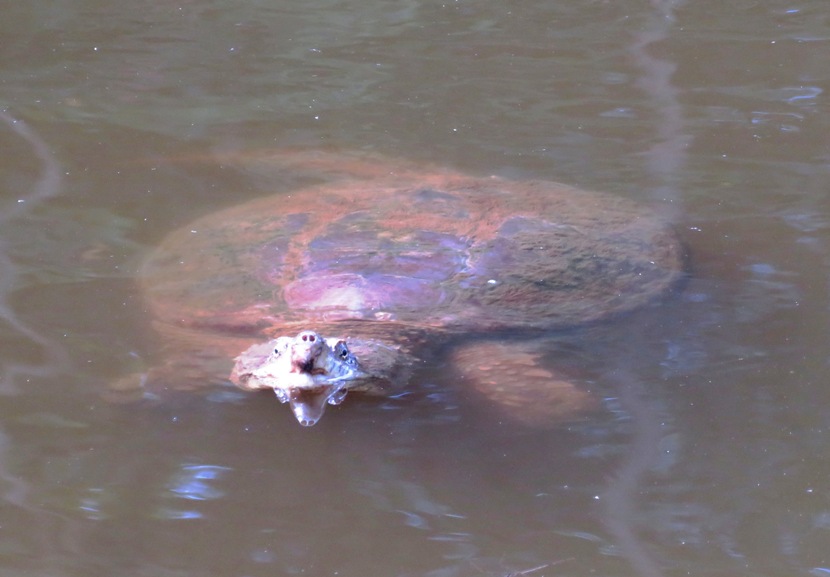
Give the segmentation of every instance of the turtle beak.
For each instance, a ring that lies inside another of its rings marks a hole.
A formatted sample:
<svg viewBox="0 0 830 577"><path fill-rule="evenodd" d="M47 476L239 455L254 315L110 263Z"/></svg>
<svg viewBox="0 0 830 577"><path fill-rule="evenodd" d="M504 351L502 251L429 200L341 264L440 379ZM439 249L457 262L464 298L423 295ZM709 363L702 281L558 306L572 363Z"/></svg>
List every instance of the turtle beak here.
<svg viewBox="0 0 830 577"><path fill-rule="evenodd" d="M288 402L297 420L302 426L309 427L315 425L322 417L328 404L336 405L341 403L347 394L347 390L340 384L330 384L311 389L299 388L294 388L287 390L275 388L274 390L281 402Z"/></svg>

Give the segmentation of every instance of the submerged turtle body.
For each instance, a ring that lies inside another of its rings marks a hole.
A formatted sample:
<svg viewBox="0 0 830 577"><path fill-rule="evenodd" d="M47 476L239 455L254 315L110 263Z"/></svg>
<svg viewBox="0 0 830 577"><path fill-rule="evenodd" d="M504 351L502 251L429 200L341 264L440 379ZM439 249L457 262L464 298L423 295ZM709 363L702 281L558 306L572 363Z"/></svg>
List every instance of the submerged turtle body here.
<svg viewBox="0 0 830 577"><path fill-rule="evenodd" d="M169 366L174 372L180 357L193 368L193 351L229 359L243 352L242 343L255 345L238 358L231 379L242 388L275 388L283 401L320 387L328 387L323 400L340 402L348 389L380 393L405 384L414 358L443 337L464 338L520 329L532 332L571 327L637 308L667 291L682 274L681 246L671 228L653 212L627 200L551 182L516 182L493 177L477 178L446 171L395 170L362 166L362 170L343 170L340 179L247 202L203 217L169 235L145 263L142 279L160 329L169 339ZM316 355L343 355L345 376L332 377ZM316 422L323 408L304 412L309 403L297 401L306 407L295 413L304 425ZM301 349L312 357L284 364L285 355L297 342ZM326 351L313 353L301 340L304 334L326 342ZM316 378L305 385L286 385L289 372ZM531 390L522 393L530 404L536 403L537 395ZM502 387L491 378L481 382L483 387Z"/></svg>

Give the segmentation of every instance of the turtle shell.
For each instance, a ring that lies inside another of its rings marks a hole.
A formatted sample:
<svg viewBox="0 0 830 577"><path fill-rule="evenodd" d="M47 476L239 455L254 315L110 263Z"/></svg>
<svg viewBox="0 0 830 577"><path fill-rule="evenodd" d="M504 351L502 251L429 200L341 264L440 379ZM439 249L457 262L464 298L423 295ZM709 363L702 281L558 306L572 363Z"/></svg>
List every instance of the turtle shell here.
<svg viewBox="0 0 830 577"><path fill-rule="evenodd" d="M665 292L681 277L683 265L682 247L673 230L654 212L628 200L551 182L522 182L438 172L414 176L389 174L381 178L352 178L261 198L209 214L170 234L145 263L142 278L154 313L161 322L210 334L271 335L302 328L348 322L351 327L370 326L375 336L392 324L420 330L442 330L464 333L520 328L547 329L570 327L633 309Z"/></svg>

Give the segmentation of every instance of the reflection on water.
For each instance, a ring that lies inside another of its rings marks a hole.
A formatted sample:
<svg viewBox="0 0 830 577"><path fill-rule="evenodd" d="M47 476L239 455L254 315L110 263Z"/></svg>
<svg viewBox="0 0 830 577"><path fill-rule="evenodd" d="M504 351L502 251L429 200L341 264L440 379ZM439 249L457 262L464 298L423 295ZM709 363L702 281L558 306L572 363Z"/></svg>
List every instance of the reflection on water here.
<svg viewBox="0 0 830 577"><path fill-rule="evenodd" d="M792 4L594 1L523 6L498 3L314 2L293 6L256 2L112 3L94 0L80 4L32 2L9 6L0 22L0 100L3 153L0 157L0 362L3 368L0 447L4 575L429 575L822 575L830 573L826 431L830 423L826 352L828 276L826 5L820 0ZM271 396L241 395L218 385L142 403L112 403L101 394L117 377L140 370L161 351L133 277L140 258L166 233L210 211L302 184L277 171L220 160L227 151L295 147L367 150L443 164L475 174L555 180L647 201L672 217L690 249L691 274L679 295L615 322L554 335L545 344L547 367L573 365L601 408L581 421L550 427L524 427L502 419L437 362L406 395L380 401L350 399L312 430L300 429Z"/></svg>
<svg viewBox="0 0 830 577"><path fill-rule="evenodd" d="M170 483L168 489L176 498L199 501L217 499L223 497L226 493L215 488L211 482L219 478L222 473L230 469L218 466L183 464L180 471ZM197 519L203 517L199 511L184 508L168 507L158 513L161 517L167 519Z"/></svg>
<svg viewBox="0 0 830 577"><path fill-rule="evenodd" d="M20 319L19 315L11 308L10 297L13 290L20 288L21 268L11 257L11 250L17 247L13 244L13 227L20 220L25 218L43 202L60 194L60 170L57 161L41 138L22 121L0 109L0 119L7 129L32 148L30 152L39 163L36 179L30 187L8 196L0 218L0 225L4 234L0 248L0 317L16 340L28 341L28 345L35 345L39 350L40 358L33 363L12 361L4 363L3 375L0 381L0 390L6 394L17 392L17 381L24 377L51 377L66 369L67 360L61 346ZM26 355L21 355L17 359L26 359ZM7 345L7 350L14 348ZM18 350L22 347L13 346Z"/></svg>

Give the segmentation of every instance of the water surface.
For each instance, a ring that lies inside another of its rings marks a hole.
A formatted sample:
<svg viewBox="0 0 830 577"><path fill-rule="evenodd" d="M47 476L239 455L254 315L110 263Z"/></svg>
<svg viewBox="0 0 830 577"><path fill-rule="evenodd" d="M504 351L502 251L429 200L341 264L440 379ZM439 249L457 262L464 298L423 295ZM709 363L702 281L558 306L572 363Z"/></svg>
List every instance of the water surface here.
<svg viewBox="0 0 830 577"><path fill-rule="evenodd" d="M826 64L830 55L830 19L824 2L591 1L526 4L495 2L131 2L28 2L6 7L0 27L0 143L0 389L0 522L2 575L276 576L289 575L501 576L548 565L528 575L822 576L830 573L829 391L827 362L830 146ZM600 410L576 422L532 427L504 420L436 365L411 396L382 402L349 401L312 429L301 429L275 400L210 388L147 404L117 402L107 383L144 367L162 346L135 280L141 258L167 233L210 211L303 184L290 174L221 160L245 150L284 150L297 147L363 151L485 175L553 180L632 198L656 207L674 223L690 250L690 274L681 291L648 309L590 329L559 334L546 345L547 364L579 366L582 386L600 399Z"/></svg>

